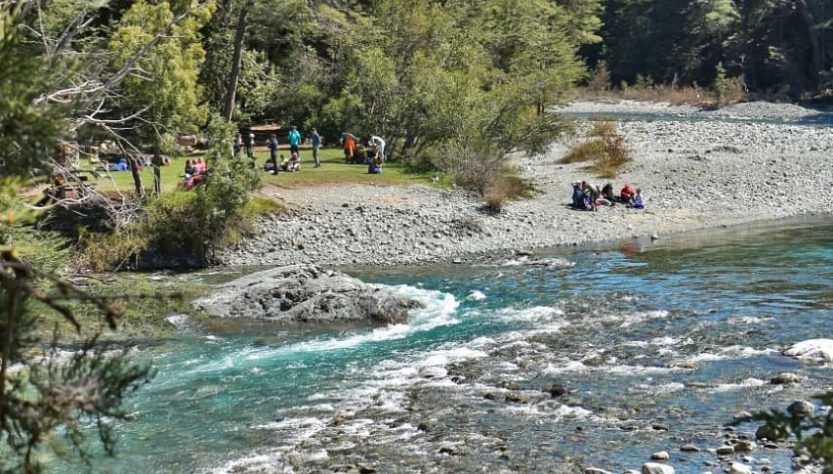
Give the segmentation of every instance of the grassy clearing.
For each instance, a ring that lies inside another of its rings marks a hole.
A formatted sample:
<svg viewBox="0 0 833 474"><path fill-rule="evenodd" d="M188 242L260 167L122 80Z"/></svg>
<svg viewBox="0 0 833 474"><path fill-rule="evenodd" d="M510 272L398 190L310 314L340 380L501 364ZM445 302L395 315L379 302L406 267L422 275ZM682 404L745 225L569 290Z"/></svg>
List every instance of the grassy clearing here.
<svg viewBox="0 0 833 474"><path fill-rule="evenodd" d="M344 163L343 152L340 148L329 148L321 150L322 168L314 168L311 150L301 150L302 169L300 172L275 175L263 172L263 184L287 188L336 184L376 184L387 185L424 183L431 184L434 173L425 171L415 172L398 163L390 163L385 166L383 173L374 175L368 174L366 165L351 165ZM133 190L133 180L130 172L111 172L112 180L104 176L96 181L97 189L104 192L129 192ZM183 177L186 157L177 157L172 159L171 165L162 168L161 172L163 192L172 192ZM149 189L153 183L153 170L147 166L141 174L144 186ZM255 153L257 166L262 167L269 155L268 151L259 151ZM289 155L288 151L281 150L282 154Z"/></svg>

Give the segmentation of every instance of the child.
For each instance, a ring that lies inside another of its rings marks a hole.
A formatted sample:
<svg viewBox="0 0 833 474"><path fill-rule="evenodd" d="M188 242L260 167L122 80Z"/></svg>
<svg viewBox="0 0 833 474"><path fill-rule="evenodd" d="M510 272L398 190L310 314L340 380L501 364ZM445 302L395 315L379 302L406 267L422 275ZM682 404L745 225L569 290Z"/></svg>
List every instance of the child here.
<svg viewBox="0 0 833 474"><path fill-rule="evenodd" d="M635 209L644 209L644 201L643 197L641 193L641 189L637 188L635 194L632 199L632 202L631 207Z"/></svg>
<svg viewBox="0 0 833 474"><path fill-rule="evenodd" d="M288 171L300 171L301 167L300 158L298 153L297 152L293 152L290 159L288 166Z"/></svg>

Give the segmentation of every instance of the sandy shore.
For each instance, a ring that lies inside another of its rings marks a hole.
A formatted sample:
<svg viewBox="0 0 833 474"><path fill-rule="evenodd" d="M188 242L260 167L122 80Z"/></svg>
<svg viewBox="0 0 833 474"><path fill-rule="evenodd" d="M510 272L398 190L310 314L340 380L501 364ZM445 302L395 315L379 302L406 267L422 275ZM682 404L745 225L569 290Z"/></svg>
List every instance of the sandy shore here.
<svg viewBox="0 0 833 474"><path fill-rule="evenodd" d="M572 181L589 180L601 185L607 181L592 177L581 164L563 165L557 162L579 138L565 137L544 156L515 158L523 173L539 189L534 199L512 202L500 216L484 213L481 203L458 192L440 190L427 186L390 187L351 185L294 189L265 189L293 210L286 214L261 220L256 235L223 258L227 265L279 265L296 263L389 265L463 261L481 253L529 251L533 249L693 231L796 216L829 213L833 199L833 128L819 124L828 122L828 117L797 106L761 103L741 104L718 111L699 111L691 107L628 102L613 104L579 102L561 110L575 114L634 114L620 125L634 160L613 183L617 191L626 180L643 189L648 209L640 211L617 207L582 213L568 208Z"/></svg>

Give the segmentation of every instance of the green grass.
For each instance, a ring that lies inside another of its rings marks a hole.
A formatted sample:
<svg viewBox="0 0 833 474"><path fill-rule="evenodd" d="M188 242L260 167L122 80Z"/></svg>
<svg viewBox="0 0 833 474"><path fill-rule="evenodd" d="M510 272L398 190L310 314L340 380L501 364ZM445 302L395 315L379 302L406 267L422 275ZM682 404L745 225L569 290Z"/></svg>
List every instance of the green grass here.
<svg viewBox="0 0 833 474"><path fill-rule="evenodd" d="M355 184L401 185L421 183L430 184L435 173L425 172L408 172L403 164L395 163L386 164L382 173L374 175L368 174L366 165L349 165L344 163L343 152L340 148L321 149L322 168L314 168L311 150L301 150L302 169L300 172L290 173L281 172L278 176L263 172L263 184L286 188L293 188L334 184ZM112 181L105 176L96 181L97 189L104 192L112 192L116 191L129 192L133 191L133 182L131 172L111 172ZM172 158L171 165L161 168L163 193L174 190L184 174L185 157ZM153 184L153 172L151 167L146 167L141 174L144 187L151 188ZM257 166L261 169L268 156L268 151L259 151L255 153ZM282 150L280 154L289 155L288 150Z"/></svg>

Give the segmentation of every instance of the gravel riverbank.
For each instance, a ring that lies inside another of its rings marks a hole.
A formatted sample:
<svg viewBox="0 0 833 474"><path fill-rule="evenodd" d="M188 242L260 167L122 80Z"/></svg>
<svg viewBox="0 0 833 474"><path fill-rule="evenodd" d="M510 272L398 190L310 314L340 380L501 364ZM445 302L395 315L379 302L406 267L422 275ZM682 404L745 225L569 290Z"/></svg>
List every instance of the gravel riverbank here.
<svg viewBox="0 0 833 474"><path fill-rule="evenodd" d="M305 263L328 265L355 264L390 265L462 261L481 253L529 251L533 249L675 233L803 215L828 213L833 203L833 128L813 123L824 123L826 117L798 106L760 103L740 104L720 111L702 112L689 107L628 102L613 104L579 102L561 110L573 114L632 114L639 119L622 121L620 127L634 159L618 179L612 181L617 191L626 180L643 189L648 208L641 212L618 206L589 213L569 209L571 182L587 179L601 185L607 181L592 177L581 164L564 165L557 162L579 138L569 137L553 145L545 156L515 158L524 176L530 179L539 191L533 199L509 203L502 214L495 216L483 212L481 203L456 191L439 190L428 186L378 186L346 185L292 189L274 188L264 190L286 204L292 211L260 221L255 236L222 258L227 265L281 265Z"/></svg>

